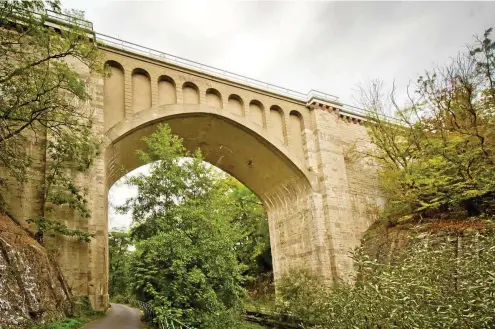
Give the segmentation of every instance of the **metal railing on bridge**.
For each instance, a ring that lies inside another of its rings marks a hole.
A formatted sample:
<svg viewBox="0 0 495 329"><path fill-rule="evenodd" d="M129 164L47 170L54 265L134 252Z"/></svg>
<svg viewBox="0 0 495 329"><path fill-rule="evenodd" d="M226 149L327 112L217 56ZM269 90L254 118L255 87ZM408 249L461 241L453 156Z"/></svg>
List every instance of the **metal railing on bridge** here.
<svg viewBox="0 0 495 329"><path fill-rule="evenodd" d="M86 30L98 42L104 45L141 55L154 58L167 63L199 72L230 81L250 86L262 90L308 103L313 100L317 100L329 103L333 106L350 115L356 115L362 118L368 118L368 113L363 109L342 103L338 101L338 97L321 91L313 90L306 94L286 88L241 75L225 70L216 68L209 65L203 64L157 50L134 43L126 41L94 31L92 22L87 20L62 13L58 13L51 10L45 10L46 19L54 23L59 23L63 25L76 25Z"/></svg>
<svg viewBox="0 0 495 329"><path fill-rule="evenodd" d="M45 14L47 18L53 22L58 22L64 25L76 25L87 30L90 33L94 35L97 41L105 45L153 58L175 65L193 70L230 81L239 83L302 101L306 102L313 98L315 98L332 103L338 103L338 97L321 91L313 90L306 94L238 74L177 56L147 47L110 36L94 31L92 22L87 20L62 13L58 13L51 10L46 10Z"/></svg>
<svg viewBox="0 0 495 329"><path fill-rule="evenodd" d="M190 327L182 323L181 322L165 315L163 319L157 319L156 312L151 308L149 304L144 302L138 301L139 306L143 310L145 322L146 321L154 320L152 321L159 327L156 329L195 329L192 327Z"/></svg>
<svg viewBox="0 0 495 329"><path fill-rule="evenodd" d="M239 83L287 97L306 102L313 97L332 103L337 102L338 97L324 92L313 90L306 94L286 88L241 75L225 70L190 60L134 43L126 41L110 36L101 33L95 32L97 41L109 46L145 56L154 58L164 62L210 75L234 82Z"/></svg>

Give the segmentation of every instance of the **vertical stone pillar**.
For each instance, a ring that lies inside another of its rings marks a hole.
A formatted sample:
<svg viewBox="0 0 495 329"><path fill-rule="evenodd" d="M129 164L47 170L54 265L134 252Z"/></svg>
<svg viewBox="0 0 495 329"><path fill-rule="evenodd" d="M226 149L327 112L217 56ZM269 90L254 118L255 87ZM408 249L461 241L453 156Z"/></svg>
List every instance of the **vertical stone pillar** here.
<svg viewBox="0 0 495 329"><path fill-rule="evenodd" d="M304 269L321 276L328 281L332 280L328 253L329 249L322 209L322 196L310 186L305 178L298 179L275 187L270 194L263 198L268 214L275 282L295 269Z"/></svg>
<svg viewBox="0 0 495 329"><path fill-rule="evenodd" d="M197 83L199 96L199 104L207 104L206 99L206 92L207 86L203 85L204 84Z"/></svg>
<svg viewBox="0 0 495 329"><path fill-rule="evenodd" d="M182 78L184 77L179 77L179 78L176 82L176 103L179 104L184 104L183 93L183 85L185 82L186 81Z"/></svg>
<svg viewBox="0 0 495 329"><path fill-rule="evenodd" d="M357 120L345 121L341 118L339 110L327 105L320 104L313 107L311 114L313 129L313 138L306 138L308 153L308 161L310 168L315 170L318 178L318 189L321 196L321 213L315 218L322 218L322 221L318 220L318 234L320 241L327 241L321 245L327 245L328 249L325 253L329 263L322 268L322 274L333 281L352 279L354 272L353 263L349 253L360 244L360 240L365 230L372 223L372 219L366 211L364 202L357 206L353 200L365 200L376 205L381 202L376 175L373 167L363 162L353 166L345 161L345 151L351 141L357 141L366 148L369 143L365 128L359 124ZM306 130L306 137L312 137L308 135Z"/></svg>
<svg viewBox="0 0 495 329"><path fill-rule="evenodd" d="M264 113L265 121L265 127L267 131L271 131L272 125L271 115L270 110L270 106L266 104L264 104L263 113Z"/></svg>
<svg viewBox="0 0 495 329"><path fill-rule="evenodd" d="M337 111L327 107L327 109L317 108L312 111L318 179L320 183L320 189L322 197L322 214L325 219L325 225L324 232L328 240L329 250L329 269L333 280L346 278L352 271L352 261L349 257L348 238L348 228L352 226L352 217L349 211L349 204L350 202L348 188L347 174L339 128L340 119Z"/></svg>
<svg viewBox="0 0 495 329"><path fill-rule="evenodd" d="M292 145L293 141L292 142L293 137L292 133L290 117L290 109L286 108L285 108L283 112L283 117L284 131L286 144L290 150L294 146Z"/></svg>
<svg viewBox="0 0 495 329"><path fill-rule="evenodd" d="M158 76L153 74L150 74L151 92L151 106L154 107L158 106L159 105L158 102L159 97L158 92Z"/></svg>
<svg viewBox="0 0 495 329"><path fill-rule="evenodd" d="M125 106L125 118L129 118L132 117L133 113L132 104L133 100L132 85L132 78L133 68L128 66L124 68L124 84Z"/></svg>
<svg viewBox="0 0 495 329"><path fill-rule="evenodd" d="M250 113L249 103L249 99L245 99L247 100L243 100L243 115L246 119L251 120Z"/></svg>
<svg viewBox="0 0 495 329"><path fill-rule="evenodd" d="M223 92L225 93L221 93L222 97L221 102L222 100L222 109L226 111L230 111L228 101L229 96L228 92Z"/></svg>
<svg viewBox="0 0 495 329"><path fill-rule="evenodd" d="M106 173L105 150L101 149L100 154L94 161L90 170L86 175L86 185L89 191L88 196L90 196L89 203L91 214L88 225L90 230L88 231L95 235L89 244L89 261L88 268L90 272L89 277L89 297L94 309L100 311L106 310L109 306L108 283L108 268L109 264L108 255L108 225L107 208L108 188L106 182ZM97 136L104 136L103 111L104 106L103 102L94 101L95 119L94 131ZM103 89L103 85L104 81L98 77L93 77L93 85L96 93ZM104 148L105 144L100 147Z"/></svg>

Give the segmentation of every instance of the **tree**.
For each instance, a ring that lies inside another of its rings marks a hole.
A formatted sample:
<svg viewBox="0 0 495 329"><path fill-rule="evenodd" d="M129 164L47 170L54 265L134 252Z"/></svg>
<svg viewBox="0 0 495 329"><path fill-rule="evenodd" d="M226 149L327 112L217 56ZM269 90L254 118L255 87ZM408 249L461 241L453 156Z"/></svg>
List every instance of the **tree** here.
<svg viewBox="0 0 495 329"><path fill-rule="evenodd" d="M427 72L416 81L414 95L409 95L409 104L404 107L398 105L395 96L395 88L390 94L388 100L383 97L383 85L375 80L366 88L361 89L360 102L367 109L371 119L368 127L374 149L369 153L379 164L382 188L389 200L385 214L394 220L419 219L443 214L462 217L466 216L493 215L495 184L495 85L495 44L489 37L492 29L488 29L469 51L460 54L447 65Z"/></svg>
<svg viewBox="0 0 495 329"><path fill-rule="evenodd" d="M128 295L128 274L127 274L130 252L129 248L132 243L128 232L122 231L111 231L108 236L109 242L109 292L112 297L119 295L124 296Z"/></svg>
<svg viewBox="0 0 495 329"><path fill-rule="evenodd" d="M58 22L60 29L50 28L45 23L51 19L45 10L51 10L54 15L62 15L60 1L35 1L3 1L0 5L0 105L0 167L4 168L15 181L23 183L29 180L28 169L33 171L40 170L37 175L45 178L39 187L42 204L37 217L29 219L38 225L38 239L42 242L44 233L53 233L75 235L85 240L90 237L82 232L71 230L50 218L49 210L54 206L65 204L74 209L84 218L90 217L84 192L74 181L75 173L87 170L97 154L99 142L92 134L93 115L86 105L91 98L87 88L91 73L95 72L102 73L102 66L97 48L84 23L82 12L71 12L71 16L64 16L67 22ZM36 159L37 155L26 147L33 139L37 141L42 159ZM46 164L45 168L36 168L36 160ZM9 179L0 180L1 185L13 184ZM87 72L83 76L77 67L82 68ZM2 204L3 209L10 205Z"/></svg>
<svg viewBox="0 0 495 329"><path fill-rule="evenodd" d="M228 216L231 218L231 224L239 228L240 238L235 247L235 250L240 262L247 266L245 274L254 277L272 271L272 260L269 236L268 220L265 209L256 195L246 187L236 180L229 176L223 179L229 191L224 202L218 207L230 212Z"/></svg>
<svg viewBox="0 0 495 329"><path fill-rule="evenodd" d="M232 212L224 205L231 188L213 168L204 164L200 152L190 153L186 152L180 139L172 135L169 126L160 126L156 133L144 139L148 150L138 152L143 163L152 163L150 174L131 177L128 183L138 188L138 196L129 200L119 209L124 212L131 211L134 223L130 233L136 244L136 250L131 256L129 268L130 287L139 299L151 302L158 314L169 314L195 327L208 328L232 328L244 294L242 273L245 267L239 263L234 249L242 235L230 216Z"/></svg>

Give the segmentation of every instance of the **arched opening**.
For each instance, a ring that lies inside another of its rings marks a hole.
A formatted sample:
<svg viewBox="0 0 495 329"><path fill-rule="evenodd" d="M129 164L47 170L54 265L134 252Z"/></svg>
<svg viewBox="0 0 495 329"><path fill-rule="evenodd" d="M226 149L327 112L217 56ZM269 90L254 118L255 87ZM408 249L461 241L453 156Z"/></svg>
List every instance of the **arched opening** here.
<svg viewBox="0 0 495 329"><path fill-rule="evenodd" d="M251 120L256 124L261 127L265 127L264 108L261 102L260 102L256 100L252 100L249 105L249 112Z"/></svg>
<svg viewBox="0 0 495 329"><path fill-rule="evenodd" d="M249 300L266 299L274 300L273 265L268 232L269 232L267 215L261 202L256 195L232 177L218 168L203 161L202 165L211 173L208 178L202 177L201 181L208 180L217 184L207 184L214 192L208 200L214 204L213 208L207 206L204 201L189 207L187 198L180 188L173 188L166 190L172 192L168 196L175 200L174 205L163 206L157 205L154 211L160 213L165 207L167 214L181 214L190 220L189 232L198 223L202 228L201 219L202 207L213 211L208 212L208 221L220 221L225 225L219 226L222 241L233 230L243 233L234 238L235 249L225 251L234 256L242 266L241 274L245 277L256 277L254 281L243 285L255 296ZM130 177L136 180L137 175L164 177L152 173L153 166L161 166L157 161L137 168L119 179L108 191L109 207L109 294L111 299L128 294L132 295L135 291L129 292L128 285L135 277L133 269L137 263L131 261L132 256L143 249L136 250L135 244L144 243L155 237L142 227L147 223L135 219L132 210L126 213L116 212L116 208L125 204L127 200L134 198L150 200L155 196L159 198L166 195L163 190L172 185L177 187L177 177L183 177L178 170L173 170L174 184L167 180L163 180L159 191L153 190L153 196L134 185L126 183ZM182 229L169 227L169 235L180 236ZM192 162L192 158L181 158L184 166ZM167 273L168 268L162 268L163 261L157 269ZM164 247L170 250L177 247L175 243ZM188 180L188 185L194 189L194 180ZM217 241L213 233L206 239ZM201 196L196 195L193 200L197 201ZM180 258L180 254L167 259ZM175 241L179 244L184 243L179 239ZM260 287L264 289L263 293L258 292ZM138 270L147 271L144 266ZM224 226L231 226L223 231ZM154 225L149 223L148 229ZM224 189L225 184L230 188ZM197 219L192 217L200 215Z"/></svg>
<svg viewBox="0 0 495 329"><path fill-rule="evenodd" d="M108 72L105 76L104 81L104 130L106 131L114 125L124 119L125 115L125 96L124 73L124 69L118 62L112 61L107 61L105 65Z"/></svg>
<svg viewBox="0 0 495 329"><path fill-rule="evenodd" d="M193 83L191 82L188 82L184 83L182 88L183 96L183 103L186 104L199 104L200 102L199 90L197 86Z"/></svg>
<svg viewBox="0 0 495 329"><path fill-rule="evenodd" d="M106 154L108 167L107 178L109 187L122 176L122 170L128 172L144 164L138 158L135 151L144 148L143 137L152 134L160 123L167 123L171 128L173 133L183 139L185 148L191 151L200 148L206 161L228 173L245 185L260 197L264 202L268 200L268 196L275 192L275 188L288 181L301 182L308 187L309 183L303 168L297 160L292 160L288 154L284 153L276 147L270 133L265 136L260 136L251 129L244 125L226 117L210 113L190 112L165 116L160 119L155 116L156 111L152 111L149 122L138 121L136 126L126 124L122 125L122 132L118 129L114 133L119 135L107 150Z"/></svg>
<svg viewBox="0 0 495 329"><path fill-rule="evenodd" d="M142 69L138 68L133 70L132 75L132 109L134 113L147 109L151 107L151 82L149 73Z"/></svg>
<svg viewBox="0 0 495 329"><path fill-rule="evenodd" d="M305 160L303 144L304 145L303 137L304 123L302 115L297 111L291 111L289 116L290 120L291 142L291 147L293 152L303 161Z"/></svg>
<svg viewBox="0 0 495 329"><path fill-rule="evenodd" d="M158 91L159 105L174 104L176 103L176 86L174 81L171 77L163 75L158 80Z"/></svg>
<svg viewBox="0 0 495 329"><path fill-rule="evenodd" d="M199 148L204 156L204 160L235 178L250 189L258 197L253 200L266 210L266 223L272 252L264 252L256 257L256 267L264 270L274 269L262 278L264 284L274 281L270 277L280 277L283 272L288 270L285 264L289 261L287 257L291 254L290 262L296 262L299 257L304 265L304 254L301 250L305 244L295 232L304 232L308 214L306 198L311 190L306 174L285 154L276 148L269 138L260 135L250 128L219 114L193 112L165 115L157 119L158 110L150 110L150 120L134 126L121 125L125 129L113 131L119 135L108 148L105 155L107 164L107 186L112 186L126 172L136 169L142 172L144 163L139 160L135 150L146 149L143 137L152 135L163 122L171 128L172 132L181 138L186 149L192 151ZM124 199L134 193L127 188L116 197L109 194L110 202ZM112 222L110 228L120 226ZM257 289L255 283L248 289ZM173 111L162 111L159 113L173 113ZM110 282L116 277L110 274ZM110 245L114 242L111 234ZM289 210L287 204L291 205Z"/></svg>
<svg viewBox="0 0 495 329"><path fill-rule="evenodd" d="M206 92L206 104L217 109L222 109L222 99L221 95L219 91L213 88L209 88Z"/></svg>
<svg viewBox="0 0 495 329"><path fill-rule="evenodd" d="M123 174L143 165L136 155L136 150L144 148L143 136L148 136L155 132L160 123L167 123L171 128L173 133L183 139L184 146L189 150L201 149L204 160L226 172L246 186L260 198L267 212L269 224L275 281L294 266L307 266L308 257L313 257L313 251L306 250L311 245L301 233L311 230L311 207L309 201L312 194L310 175L298 160L276 146L278 144L269 131L262 136L257 125L246 122L241 123L220 114L201 112L198 104L198 111L180 112L156 110L150 110L147 117L140 116L136 121L129 120L115 128L113 141L105 152L107 187L112 186Z"/></svg>
<svg viewBox="0 0 495 329"><path fill-rule="evenodd" d="M270 129L271 133L284 143L286 143L285 134L284 121L284 117L283 112L281 108L275 105L270 108Z"/></svg>
<svg viewBox="0 0 495 329"><path fill-rule="evenodd" d="M230 112L237 115L242 116L244 115L244 104L240 96L233 94L229 96L228 101L228 108Z"/></svg>

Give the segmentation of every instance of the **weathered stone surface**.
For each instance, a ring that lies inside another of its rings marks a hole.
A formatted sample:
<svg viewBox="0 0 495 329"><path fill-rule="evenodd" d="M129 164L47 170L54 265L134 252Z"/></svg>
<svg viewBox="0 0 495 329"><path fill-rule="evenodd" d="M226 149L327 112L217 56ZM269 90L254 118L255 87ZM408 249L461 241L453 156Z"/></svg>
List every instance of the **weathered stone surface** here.
<svg viewBox="0 0 495 329"><path fill-rule="evenodd" d="M111 67L112 75L104 77L90 74L82 63L73 62L74 68L87 77L87 85L93 101L86 103L88 111L94 114L94 133L103 140L100 154L89 171L74 178L76 182L88 191L88 206L91 212L90 220L82 219L68 209L61 207L51 212L51 217L60 219L71 228L83 230L95 236L88 245L61 237L45 242L59 250L57 258L74 296L88 296L95 310L105 310L108 306L108 191L112 184L126 173L142 165L135 152L144 147L142 138L155 132L160 123L168 124L174 133L183 138L185 147L191 151L200 148L205 160L234 176L260 197L267 211L269 223L275 281L296 267L304 267L329 282L352 277L354 267L348 253L359 245L362 235L374 219L370 211L382 203L375 167L361 158L355 158L347 154L354 144L361 151L371 146L361 117L343 113L338 103L331 106L313 101L309 102L172 64L157 59L102 45L101 49L107 64ZM43 209L35 206L37 181L45 174L41 163L38 171L30 174L30 184L11 189L5 194L13 200L7 200L13 214L22 219ZM36 152L43 154L42 145L33 144Z"/></svg>
<svg viewBox="0 0 495 329"><path fill-rule="evenodd" d="M31 322L44 322L58 319L68 314L71 307L69 293L58 266L49 257L46 250L17 225L8 216L0 215L0 329L13 328Z"/></svg>

